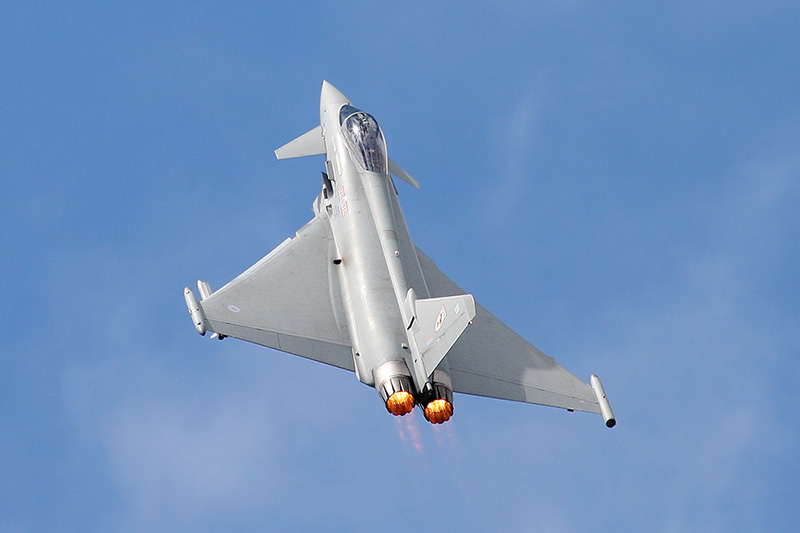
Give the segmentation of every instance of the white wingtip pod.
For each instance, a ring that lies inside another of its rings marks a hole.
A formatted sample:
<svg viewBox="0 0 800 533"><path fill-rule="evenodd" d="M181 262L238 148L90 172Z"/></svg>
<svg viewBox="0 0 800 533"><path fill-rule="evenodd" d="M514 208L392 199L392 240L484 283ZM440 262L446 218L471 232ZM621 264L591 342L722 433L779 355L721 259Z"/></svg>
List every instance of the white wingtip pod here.
<svg viewBox="0 0 800 533"><path fill-rule="evenodd" d="M205 335L207 328L207 321L203 311L192 290L188 287L184 288L184 293L186 304L196 329L200 335Z"/></svg>
<svg viewBox="0 0 800 533"><path fill-rule="evenodd" d="M605 421L606 426L610 428L615 427L616 421L602 385L599 379L596 375L591 375L590 382L600 407L601 413Z"/></svg>

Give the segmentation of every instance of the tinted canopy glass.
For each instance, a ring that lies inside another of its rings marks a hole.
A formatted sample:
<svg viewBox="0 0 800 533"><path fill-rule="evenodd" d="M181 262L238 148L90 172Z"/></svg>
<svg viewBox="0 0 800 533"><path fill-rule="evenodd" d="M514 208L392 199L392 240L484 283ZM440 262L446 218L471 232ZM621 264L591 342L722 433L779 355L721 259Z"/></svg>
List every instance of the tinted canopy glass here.
<svg viewBox="0 0 800 533"><path fill-rule="evenodd" d="M354 156L364 169L368 171L388 174L388 161L385 141L378 123L372 116L349 105L344 105L340 111L340 120L346 138Z"/></svg>

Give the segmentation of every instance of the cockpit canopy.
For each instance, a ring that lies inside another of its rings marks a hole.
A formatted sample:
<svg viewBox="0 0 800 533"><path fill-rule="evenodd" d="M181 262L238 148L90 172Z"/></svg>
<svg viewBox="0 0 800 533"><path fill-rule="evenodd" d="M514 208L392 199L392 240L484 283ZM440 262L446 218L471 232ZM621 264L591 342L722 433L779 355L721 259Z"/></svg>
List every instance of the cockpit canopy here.
<svg viewBox="0 0 800 533"><path fill-rule="evenodd" d="M377 121L370 115L350 105L344 105L340 110L339 118L349 146L355 158L366 171L388 174L388 160L385 140Z"/></svg>

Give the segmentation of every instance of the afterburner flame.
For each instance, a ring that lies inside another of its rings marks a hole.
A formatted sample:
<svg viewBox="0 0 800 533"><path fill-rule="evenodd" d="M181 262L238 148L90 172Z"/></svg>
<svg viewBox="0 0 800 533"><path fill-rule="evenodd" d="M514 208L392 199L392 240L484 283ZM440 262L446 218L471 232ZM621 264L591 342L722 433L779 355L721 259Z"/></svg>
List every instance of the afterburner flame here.
<svg viewBox="0 0 800 533"><path fill-rule="evenodd" d="M396 416L400 416L408 414L413 410L415 403L413 395L406 391L398 391L393 394L387 399L386 404L387 410L392 414Z"/></svg>
<svg viewBox="0 0 800 533"><path fill-rule="evenodd" d="M453 411L453 407L451 403L444 399L437 399L432 401L425 407L424 414L426 419L433 424L440 424L446 422L452 417Z"/></svg>

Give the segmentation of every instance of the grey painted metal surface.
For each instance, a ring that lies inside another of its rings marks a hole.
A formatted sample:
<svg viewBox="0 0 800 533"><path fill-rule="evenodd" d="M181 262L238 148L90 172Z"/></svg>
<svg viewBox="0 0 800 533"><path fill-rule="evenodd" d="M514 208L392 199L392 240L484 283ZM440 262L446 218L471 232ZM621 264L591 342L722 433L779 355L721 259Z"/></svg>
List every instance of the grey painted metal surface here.
<svg viewBox="0 0 800 533"><path fill-rule="evenodd" d="M183 290L187 305L198 333L212 332L216 338L234 337L354 371L360 381L377 389L391 414L407 414L416 403L431 423L443 423L453 414L452 391L602 414L609 428L616 423L605 393L596 375L587 385L504 325L449 279L411 240L390 173L419 189L419 183L388 156L383 134L374 117L352 106L351 102L328 82L323 82L320 100L320 125L275 151L278 159L326 154L326 166L321 191L314 204L315 217L289 239L231 282L214 292L206 282L198 282L199 302L190 288Z"/></svg>

